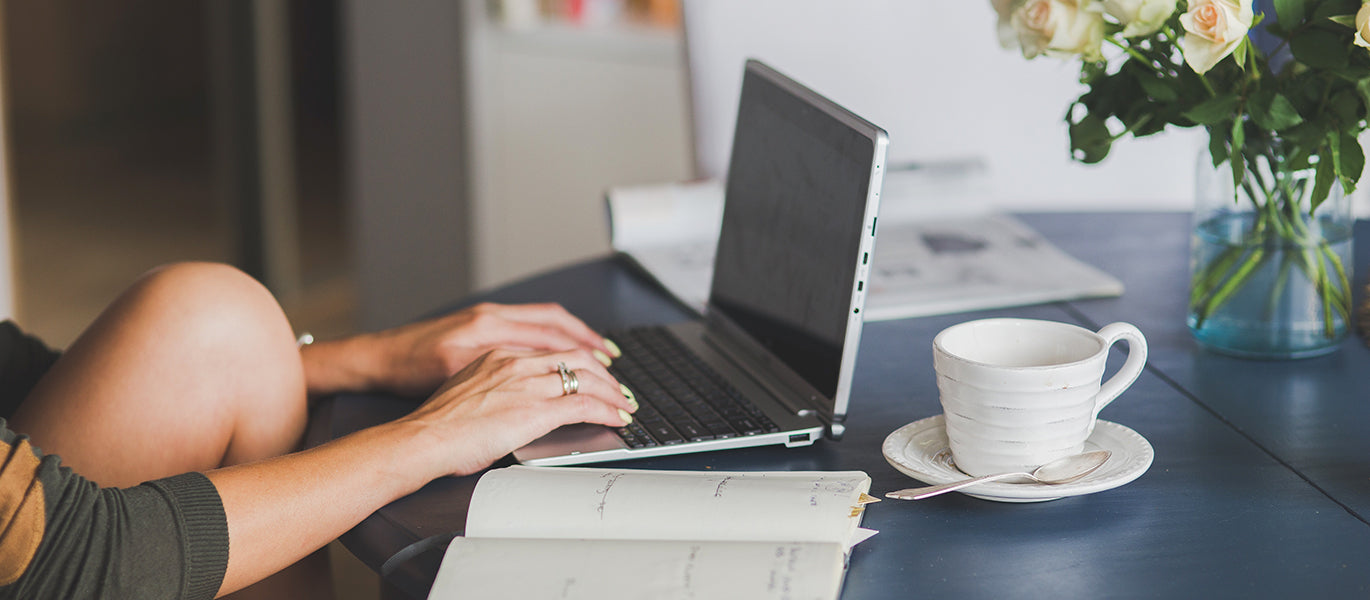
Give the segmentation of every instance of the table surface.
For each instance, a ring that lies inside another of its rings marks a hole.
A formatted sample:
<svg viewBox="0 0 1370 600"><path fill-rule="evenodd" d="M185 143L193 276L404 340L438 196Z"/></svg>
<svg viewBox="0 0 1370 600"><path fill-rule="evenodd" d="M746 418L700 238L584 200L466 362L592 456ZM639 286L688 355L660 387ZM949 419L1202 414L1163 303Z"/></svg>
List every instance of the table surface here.
<svg viewBox="0 0 1370 600"><path fill-rule="evenodd" d="M1120 297L866 324L845 439L796 449L759 448L625 462L635 468L740 470L864 470L873 477L873 494L918 484L889 466L880 452L884 437L904 424L939 413L930 342L937 331L957 322L994 315L1069 321L1094 329L1113 321L1134 322L1147 336L1150 356L1146 372L1100 416L1143 434L1155 449L1154 465L1134 483L1103 492L1034 504L1005 504L952 494L917 502L884 501L868 508L864 525L881 533L853 549L843 594L844 599L920 597L1366 597L1370 588L1370 351L1354 337L1330 356L1294 361L1249 361L1200 351L1184 326L1188 280L1188 215L1174 213L1021 215L1022 219L1064 250L1121 278L1128 291ZM393 587L416 598L425 597L450 534L462 531L474 477L441 479L377 511L342 538L344 545ZM465 300L453 308L480 301L557 301L600 329L683 320L690 315L617 256L568 267ZM400 416L415 406L415 400L346 394L321 403L311 421L310 444ZM1357 223L1357 301L1370 259L1370 223ZM1122 350L1115 350L1109 372L1121 363Z"/></svg>

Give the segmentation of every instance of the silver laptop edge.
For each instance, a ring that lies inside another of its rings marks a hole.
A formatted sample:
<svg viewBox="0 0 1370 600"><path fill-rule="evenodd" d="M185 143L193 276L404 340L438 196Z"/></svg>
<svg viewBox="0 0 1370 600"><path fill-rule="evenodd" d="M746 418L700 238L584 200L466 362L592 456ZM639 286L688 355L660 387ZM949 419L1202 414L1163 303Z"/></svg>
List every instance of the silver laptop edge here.
<svg viewBox="0 0 1370 600"><path fill-rule="evenodd" d="M852 281L845 339L842 345L838 380L830 410L826 396L724 315L710 301L703 320L678 324L668 327L688 348L714 367L744 375L754 389L742 392L775 419L780 432L634 449L628 448L609 427L584 424L563 427L514 453L520 462L530 465L553 466L781 444L790 447L811 445L821 434L835 440L843 434L863 325L863 314L888 146L887 132L756 60L747 60L747 70L757 72L769 82L821 109L824 113L871 140L873 151L855 270Z"/></svg>

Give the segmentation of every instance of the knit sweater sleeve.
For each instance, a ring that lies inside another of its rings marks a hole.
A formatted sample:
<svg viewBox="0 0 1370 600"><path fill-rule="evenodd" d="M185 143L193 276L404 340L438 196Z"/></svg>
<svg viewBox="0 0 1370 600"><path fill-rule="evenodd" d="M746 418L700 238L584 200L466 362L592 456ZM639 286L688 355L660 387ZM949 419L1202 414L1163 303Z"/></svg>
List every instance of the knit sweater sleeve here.
<svg viewBox="0 0 1370 600"><path fill-rule="evenodd" d="M59 457L41 454L26 437L10 431L0 418L0 598L168 598L209 599L215 596L225 573L228 556L228 532L222 502L212 483L201 473L189 473L124 489L102 488L61 465Z"/></svg>
<svg viewBox="0 0 1370 600"><path fill-rule="evenodd" d="M0 418L10 418L40 379L55 362L60 357L60 353L50 348L41 340L22 331L11 320L0 321Z"/></svg>

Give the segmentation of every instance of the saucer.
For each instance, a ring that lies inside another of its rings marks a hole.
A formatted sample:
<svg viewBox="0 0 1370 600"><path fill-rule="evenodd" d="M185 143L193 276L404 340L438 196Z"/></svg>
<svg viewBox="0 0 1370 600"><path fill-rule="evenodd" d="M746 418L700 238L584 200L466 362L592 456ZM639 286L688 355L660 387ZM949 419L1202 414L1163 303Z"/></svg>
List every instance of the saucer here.
<svg viewBox="0 0 1370 600"><path fill-rule="evenodd" d="M967 488L959 492L973 497L1000 502L1037 502L1093 493L1115 488L1137 479L1151 466L1155 451L1145 438L1131 429L1109 421L1097 420L1093 432L1085 442L1084 451L1109 450L1112 454L1108 461L1096 471L1075 482L1052 485L1029 483L988 482ZM889 463L904 474L930 485L949 483L970 478L954 466L942 414L907 424L893 432L884 441L882 452Z"/></svg>

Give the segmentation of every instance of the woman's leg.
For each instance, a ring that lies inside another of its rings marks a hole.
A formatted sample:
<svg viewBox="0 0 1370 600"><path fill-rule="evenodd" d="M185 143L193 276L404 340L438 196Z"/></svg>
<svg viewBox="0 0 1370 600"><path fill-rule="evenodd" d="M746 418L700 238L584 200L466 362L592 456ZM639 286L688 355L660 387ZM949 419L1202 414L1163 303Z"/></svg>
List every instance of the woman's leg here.
<svg viewBox="0 0 1370 600"><path fill-rule="evenodd" d="M187 263L160 268L144 276L104 311L45 375L10 422L13 430L29 435L44 452L59 455L72 469L104 486L126 486L190 471L204 471L279 455L298 449L306 425L307 409L304 373L291 329L275 298L253 279L226 265ZM313 582L316 587L330 587L326 580Z"/></svg>

